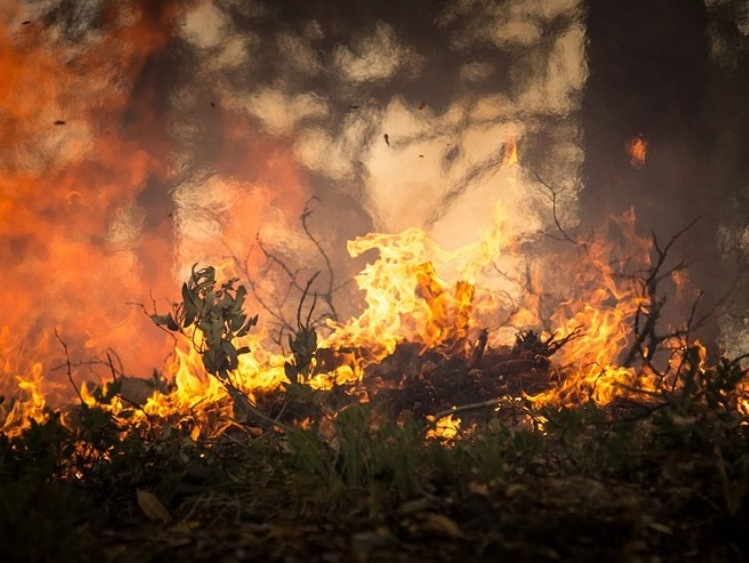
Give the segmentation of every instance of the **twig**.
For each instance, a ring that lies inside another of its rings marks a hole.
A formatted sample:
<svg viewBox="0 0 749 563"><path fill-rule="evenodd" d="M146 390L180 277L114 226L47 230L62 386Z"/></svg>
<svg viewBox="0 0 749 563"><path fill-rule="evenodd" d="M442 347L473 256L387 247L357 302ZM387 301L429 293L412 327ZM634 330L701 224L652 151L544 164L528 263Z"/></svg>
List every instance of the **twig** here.
<svg viewBox="0 0 749 563"><path fill-rule="evenodd" d="M471 355L471 359L468 365L468 370L474 369L481 361L483 357L487 345L488 337L488 332L486 328L483 328L480 333L478 339Z"/></svg>
<svg viewBox="0 0 749 563"><path fill-rule="evenodd" d="M158 324L154 323L157 328L170 336L176 344L177 338L176 334L164 327ZM142 303L132 302L127 302L124 304L135 306L141 308L146 316L150 318L152 314L148 312L147 308ZM156 306L156 302L151 293L150 295L152 302L153 314L157 314ZM171 355L172 354L168 354L167 357Z"/></svg>
<svg viewBox="0 0 749 563"><path fill-rule="evenodd" d="M268 261L276 264L283 269L289 278L291 283L295 289L302 291L302 287L298 284L297 279L298 269L297 271L293 271L287 266L285 262L266 249L263 244L258 232L256 238L259 247Z"/></svg>
<svg viewBox="0 0 749 563"><path fill-rule="evenodd" d="M562 226L557 213L557 200L558 192L542 179L538 173L534 171L534 174L539 183L546 188L550 194L546 196L551 200L552 206L552 214L554 222L558 230L562 234L562 239L549 235L552 239L560 241L566 241L577 245L579 242L571 237Z"/></svg>
<svg viewBox="0 0 749 563"><path fill-rule="evenodd" d="M79 399L81 404L84 405L84 400L72 376L72 369L69 354L68 348L67 344L63 341L55 327L54 333L56 337L63 347L65 353L66 361L66 366L67 376Z"/></svg>
<svg viewBox="0 0 749 563"><path fill-rule="evenodd" d="M122 401L137 409L145 416L146 420L152 423L152 419L142 406L133 401L130 400L123 396L121 392L117 394ZM118 377L111 357L108 351L107 353L107 358L109 367L112 374L113 381L116 382L118 381Z"/></svg>
<svg viewBox="0 0 749 563"><path fill-rule="evenodd" d="M321 201L317 196L312 196L305 204L304 210L300 218L305 232L308 237L317 248L325 263L328 273L328 288L326 292L321 295L330 309L333 320L338 320L338 316L333 302L334 280L334 271L330 260L325 250L317 239L311 232L307 223L307 219L311 216L312 212L309 208L310 201Z"/></svg>
<svg viewBox="0 0 749 563"><path fill-rule="evenodd" d="M647 311L644 305L637 308L634 317L634 325L635 339L623 362L623 366L628 367L632 366L637 355L645 361L645 365L652 367L652 361L660 345L669 339L687 336L690 332L703 324L707 317L695 322L696 307L701 297L700 295L693 305L686 329L673 331L667 334L658 334L657 327L661 313L667 301L667 296L658 297L660 283L674 272L686 267L685 261L679 261L675 267L663 272L664 266L669 256L669 252L678 239L691 229L702 218L698 216L670 238L666 246L662 248L655 233L651 234L656 256L655 264L643 273L647 274L641 281L643 288L643 296L647 301Z"/></svg>
<svg viewBox="0 0 749 563"><path fill-rule="evenodd" d="M475 410L487 407L495 406L507 401L508 397L503 397L496 399L491 399L486 401L467 404L450 408L439 412L434 415L434 419L430 424L430 426L436 426L437 421L450 415L471 410Z"/></svg>
<svg viewBox="0 0 749 563"><path fill-rule="evenodd" d="M292 432L294 429L290 426L265 414L252 403L246 393L241 390L231 382L226 380L221 380L222 383L227 390L234 401L239 401L241 407L248 411L262 421L272 426L278 426L288 432Z"/></svg>
<svg viewBox="0 0 749 563"><path fill-rule="evenodd" d="M313 293L313 302L308 312L306 321L303 325L301 318L301 311L304 303L309 293L310 288L320 273L321 272L316 272L307 282L305 287L302 292L302 295L299 301L297 309L297 326L300 331L304 329L310 329L311 319L317 300L317 293Z"/></svg>

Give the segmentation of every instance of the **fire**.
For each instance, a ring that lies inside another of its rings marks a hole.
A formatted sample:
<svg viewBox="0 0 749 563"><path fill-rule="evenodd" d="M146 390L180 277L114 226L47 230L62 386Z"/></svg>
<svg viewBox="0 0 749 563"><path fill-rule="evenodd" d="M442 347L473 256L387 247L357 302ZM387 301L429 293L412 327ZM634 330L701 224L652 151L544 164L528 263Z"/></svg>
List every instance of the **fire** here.
<svg viewBox="0 0 749 563"><path fill-rule="evenodd" d="M29 373L15 377L18 393L11 399L6 398L0 405L0 412L1 432L11 437L18 435L33 421L42 422L47 416L46 405L46 398L47 386L43 377L43 367L41 363L37 362L32 365Z"/></svg>
<svg viewBox="0 0 749 563"><path fill-rule="evenodd" d="M427 432L426 437L429 438L437 438L448 441L453 440L459 435L462 420L457 417L453 417L453 414L449 414L440 418L436 419L432 416L428 416L427 419L432 426Z"/></svg>
<svg viewBox="0 0 749 563"><path fill-rule="evenodd" d="M173 391L169 393L154 393L148 400L143 409L146 414L168 419L172 417L192 419L195 439L203 431L210 436L217 434L229 426L232 416L230 399L227 392L217 379L206 373L200 357L193 346L183 339L176 348L172 361L166 365L166 372L172 374Z"/></svg>
<svg viewBox="0 0 749 563"><path fill-rule="evenodd" d="M147 179L162 181L167 177L169 164L160 155L168 154L166 125L149 110L148 88L136 96L130 88L151 55L164 47L179 13L170 6L154 9L143 2L114 3L101 11L100 18L108 33L84 33L74 41L38 17L22 28L19 23L38 7L11 0L0 9L0 64L4 78L0 91L4 122L0 136L3 158L0 180L0 264L4 272L0 307L4 312L0 328L11 327L15 349L37 349L58 327L76 353L86 351L97 355L117 347L119 353L128 356L130 369L146 372L162 354L164 341L139 342L148 321L124 302L148 294L148 289L171 286L169 267L145 271L143 261L160 261L170 253L160 254L169 243L139 246L136 239L144 219L137 205ZM61 348L51 345L45 352L45 367L61 360ZM160 219L164 228L170 222L165 211Z"/></svg>
<svg viewBox="0 0 749 563"><path fill-rule="evenodd" d="M440 280L432 260L449 258L449 254L434 243L422 229L411 228L398 235L372 234L348 243L351 256L357 256L369 250L377 249L380 255L377 261L368 265L355 278L359 286L365 293L364 300L368 304L363 314L343 325L333 325L334 332L325 344L337 347L366 346L372 356L370 361L378 361L393 352L398 343L408 340L420 342L427 348L455 345L466 337L471 311L471 303L474 291L473 285L460 281L452 285Z"/></svg>
<svg viewBox="0 0 749 563"><path fill-rule="evenodd" d="M627 153L630 157L630 163L635 168L640 168L644 166L646 160L649 143L642 135L638 135L630 140L626 143L626 149Z"/></svg>
<svg viewBox="0 0 749 563"><path fill-rule="evenodd" d="M429 229L412 227L398 233L370 233L348 242L347 249L352 258L375 252L377 256L354 277L365 306L361 314L346 321L328 321L317 348L332 350L340 365L329 365L313 357L308 382L314 388L360 382L369 366L382 361L404 343L418 343L422 353L436 352L446 358L473 353L479 347L512 348L519 331L532 331L542 344L563 343L549 353L556 385L526 398L535 405L566 405L588 400L605 405L621 394L654 391L663 383L643 351L644 366L619 365L624 352L633 345L635 319L654 307L638 273L650 267L651 241L636 234L634 211L611 219L608 236L565 237L564 246L532 260L519 251L521 244L540 244L538 240L513 240L511 213L497 200L493 220L476 241L449 250L437 242ZM19 219L9 227L36 259L18 258L27 265L21 270L37 277L51 259L63 265L54 288L88 298L100 295L90 287L108 286L109 275L127 270L138 263L132 251L93 253L103 267L82 277L78 266L91 261L91 244L76 237L65 225L23 229L48 208L64 208L92 236L105 227L114 243L127 238L128 210L143 177L163 167L135 145L126 144L127 164L118 165L119 145L106 132L90 141L98 147L103 166L122 174L108 181L95 173L89 186L73 179L94 167L82 161L62 168L57 178L64 187L52 202L27 204L4 188L0 202L0 217ZM177 420L189 426L192 439L218 436L237 420L233 398L225 384L205 369L200 352L204 336L198 329L178 335L174 349L161 374L167 383L136 408L116 396L103 407L130 424L148 423L150 419ZM267 217L254 213L255 207L275 208L275 190L261 182L230 181L212 176L205 191L211 192L229 219L222 243L235 252L249 257L240 273L236 261L225 260L216 267L227 279L251 273L266 251L252 255L241 217L248 217L258 229ZM245 349L226 383L254 404L264 394L278 391L290 382L285 368L293 358L290 350L271 353L269 330L264 326L237 340L237 348ZM49 391L40 362L18 376L4 359L2 376L13 377L21 397L10 406L0 404L4 434L17 434L33 420L43 420ZM280 163L270 176L285 189L300 183L283 146L265 139L264 150ZM433 426L427 436L452 440L459 434L461 419L451 415L427 418ZM508 138L501 159L507 182L516 183L521 173L516 137ZM626 144L633 166L644 166L649 143L640 135ZM127 313L110 328L114 336L139 345ZM679 351L668 358L665 373L673 372L682 360L689 343L676 339L665 344ZM38 305L33 293L13 295L15 309L21 316ZM247 146L227 155L224 167L231 171L245 161ZM181 259L206 250L201 239L181 243ZM93 408L99 398L87 385L80 386L79 399ZM177 226L188 232L189 208L175 211ZM674 270L671 274L680 294L687 282L687 271ZM103 186L119 207L94 196L92 186ZM12 181L31 190L41 178L18 176ZM100 335L88 334L87 345L94 350L102 344ZM239 135L245 124L233 118L230 133ZM260 280L255 287L275 289L273 280ZM107 318L102 312L88 311L87 320ZM299 194L283 212L301 205ZM194 196L190 186L182 187L186 200ZM3 352L18 344L2 341ZM280 228L270 232L271 236L285 237ZM102 212L111 219L109 223L97 219ZM116 183L124 185L127 193L119 194Z"/></svg>
<svg viewBox="0 0 749 563"><path fill-rule="evenodd" d="M506 144L505 152L502 164L502 167L505 168L518 163L518 159L517 140L515 137L510 137Z"/></svg>

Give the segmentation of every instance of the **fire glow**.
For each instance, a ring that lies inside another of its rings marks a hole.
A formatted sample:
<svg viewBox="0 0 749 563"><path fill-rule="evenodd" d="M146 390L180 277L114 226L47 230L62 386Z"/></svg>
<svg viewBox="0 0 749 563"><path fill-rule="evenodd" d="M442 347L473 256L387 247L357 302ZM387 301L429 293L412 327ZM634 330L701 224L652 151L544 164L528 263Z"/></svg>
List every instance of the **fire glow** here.
<svg viewBox="0 0 749 563"><path fill-rule="evenodd" d="M554 379L541 394L520 391L532 404L576 404L590 399L603 406L618 396L652 392L664 385L676 385L671 367L681 362L689 344L685 341L667 343L674 354L666 359L659 378L650 367L621 367L617 362L628 346L632 346L634 319L652 306L636 277L623 276L624 267L644 269L650 265L650 241L634 235L634 212L613 221L627 242L621 247L591 238L565 242L571 252L558 254L568 261L568 277L555 270L555 276L569 288L556 302L546 302L552 294L542 287L546 264L530 265L514 255L514 241L505 240L502 227L507 220L498 205L495 228L485 233L484 240L449 252L435 243L423 229L409 229L399 234L371 234L348 243L351 256L374 250L378 256L355 277L367 306L359 316L342 323L330 322L317 329L327 334L317 348L335 351L340 363L329 371L314 369L310 385L321 388L361 381L367 368L382 361L404 343L417 343L423 352L437 351L446 358L471 355L480 346L489 349L511 349L519 331L537 330L540 341L567 343L550 357ZM230 395L217 378L206 372L195 342L202 338L200 332L178 337L172 355L160 374L167 387L155 390L138 410L115 397L107 405L115 413L128 411L127 424L144 423L149 417L189 419L194 437L218 435L235 421ZM258 329L236 343L251 350L239 356L239 365L231 380L253 402L263 394L279 390L288 380L283 367L293 357L288 353L271 353L267 331ZM35 362L27 374L13 374L19 388L10 407L3 405L3 432L14 436L34 420L40 421L50 412L45 409L46 387L42 362ZM435 420L430 434L453 439L458 433L461 419L450 414ZM503 253L513 258L517 270L499 272L496 261ZM80 391L80 398L92 407L97 401L85 384ZM442 272L452 272L450 279L440 278ZM491 287L490 280L503 282Z"/></svg>
<svg viewBox="0 0 749 563"><path fill-rule="evenodd" d="M0 296L0 374L5 401L0 404L0 429L11 437L51 415L48 406L78 400L93 407L102 395L81 381L134 373L143 376L172 340L153 333L150 318L119 295L176 294L173 271L208 256L225 280L237 277L245 285L265 261L283 262L261 243L272 238L285 248L297 243L288 226L306 212L303 182L295 156L317 171L325 166L303 140L325 139L327 157L344 150L324 134L310 128L303 139L277 139L292 128L286 110L261 114L265 132L241 110L246 101L225 90L209 105L224 136L214 175L185 173L188 162L166 162L174 138L149 106L157 95L146 87L132 94L149 57L163 48L170 31L182 25L211 48L220 40L192 29L195 22L180 9L149 10L145 1L112 8L101 15L113 32L94 36L94 45L67 52L67 61L53 54L63 39L51 35L40 48L32 34L45 31L41 22L12 34L0 28L0 67L18 80L0 85L0 99L12 109L0 143L5 148L18 145L18 138L44 147L27 158L26 167L6 166L0 181L0 232L3 244L4 295ZM361 311L347 319L329 318L317 325L317 349L333 358L311 357L309 385L320 390L343 385L363 401L378 390L360 386L369 371L408 343L446 360L463 357L471 370L486 371L480 360L490 351L527 363L534 386L516 385L517 395L532 405L607 404L619 396L636 396L679 385L676 375L689 350L703 350L684 327L675 327L656 358L642 340L637 326L658 310L646 278L653 265L652 239L638 235L634 210L590 231L564 229L557 214L557 191L551 190L552 245L520 226L518 184L531 174L522 169L523 126L487 121L469 133L489 156L484 167L468 162L465 176L452 172L450 163L467 160L448 135L434 135L445 152L445 176L459 186L492 170L510 195L478 202L482 212L491 217L474 240L445 247L446 232L432 227L445 218L441 209L419 225L358 236L346 244L350 258L369 261L353 278L363 303ZM203 338L199 331L177 335L171 353L152 383L153 391L136 402L115 394L105 404L126 425L147 423L153 418L184 420L193 438L218 436L237 421L233 397L219 379L207 372L195 343ZM251 281L256 299L247 303L251 314L260 313L260 325L235 344L250 351L240 355L230 381L252 403L290 383L286 368L295 357L270 327L272 309L262 310L260 294L281 298L283 283L269 277ZM366 153L370 164L384 167L405 154L427 162L435 143L407 143L423 123L413 119L400 130L375 135L385 141ZM571 78L558 77L564 59L553 61L543 83L544 96L527 96L535 105L548 98L564 109L573 97L567 89L583 82L584 68ZM250 99L266 108L292 107L302 120L328 112L310 96L284 97L269 90ZM181 205L143 212L147 182L180 186L173 191ZM447 110L441 118L446 125L506 109L506 100L493 98L464 112ZM411 204L423 212L418 196L398 207L398 189L373 196L383 213L408 218ZM383 72L346 47L335 50L333 60L351 62L350 80L356 82L361 74ZM433 413L434 435L456 437L463 417ZM555 53L572 54L584 35L575 26L555 43ZM648 142L640 135L626 145L633 167L644 166ZM685 296L690 272L675 267L666 278ZM198 103L182 91L173 100L172 112ZM366 127L347 116L348 137L364 136ZM378 26L374 38L387 46L394 41L386 26ZM444 195L445 209L459 201L466 186ZM402 48L403 68L418 67L419 58ZM452 222L472 225L476 203ZM428 115L431 110L422 102L408 114ZM22 19L11 7L2 15L8 22ZM382 126L397 125L391 115L383 112ZM494 194L492 182L475 189ZM88 68L100 69L103 75L91 77ZM468 240L471 229L455 229ZM403 109L399 98L389 108ZM342 165L336 177L347 178ZM69 355L67 340L76 342Z"/></svg>

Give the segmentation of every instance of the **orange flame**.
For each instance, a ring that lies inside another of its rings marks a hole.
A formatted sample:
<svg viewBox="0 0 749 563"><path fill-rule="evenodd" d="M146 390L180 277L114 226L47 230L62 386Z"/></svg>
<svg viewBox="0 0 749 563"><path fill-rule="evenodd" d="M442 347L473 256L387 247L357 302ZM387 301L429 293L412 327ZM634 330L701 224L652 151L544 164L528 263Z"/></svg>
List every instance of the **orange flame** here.
<svg viewBox="0 0 749 563"><path fill-rule="evenodd" d="M505 151L502 163L502 168L506 168L514 164L518 164L518 159L517 140L514 136L509 138L505 146Z"/></svg>
<svg viewBox="0 0 749 563"><path fill-rule="evenodd" d="M630 162L633 167L640 168L644 166L646 160L649 143L642 135L638 135L630 140L625 144L627 153L630 157Z"/></svg>

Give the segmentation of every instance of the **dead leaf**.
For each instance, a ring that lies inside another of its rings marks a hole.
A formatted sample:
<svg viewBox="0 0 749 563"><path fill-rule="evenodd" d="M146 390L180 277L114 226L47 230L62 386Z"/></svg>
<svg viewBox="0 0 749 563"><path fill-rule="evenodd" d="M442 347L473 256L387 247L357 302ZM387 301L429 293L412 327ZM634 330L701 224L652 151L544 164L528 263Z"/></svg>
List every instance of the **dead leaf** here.
<svg viewBox="0 0 749 563"><path fill-rule="evenodd" d="M138 488L136 491L138 505L146 516L153 521L160 521L165 523L171 521L171 516L169 512L166 508L156 496L149 492Z"/></svg>
<svg viewBox="0 0 749 563"><path fill-rule="evenodd" d="M505 493L509 499L517 495L517 494L526 490L526 485L519 483L512 483L507 486Z"/></svg>
<svg viewBox="0 0 749 563"><path fill-rule="evenodd" d="M456 522L443 514L430 512L428 512L423 514L423 516L425 527L433 531L454 539L464 537L463 533Z"/></svg>
<svg viewBox="0 0 749 563"><path fill-rule="evenodd" d="M404 515L411 515L417 513L423 512L427 509L433 507L434 501L429 498L424 497L408 501L403 503L400 508L400 513Z"/></svg>
<svg viewBox="0 0 749 563"><path fill-rule="evenodd" d="M489 496L489 487L484 483L474 482L470 482L468 486L469 492L480 495L485 496Z"/></svg>

